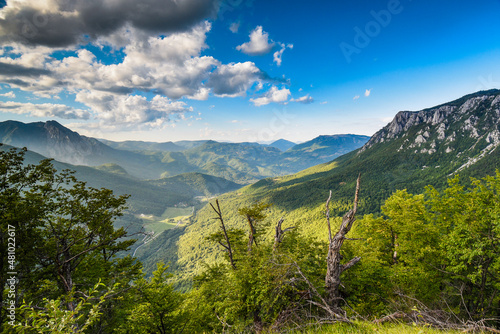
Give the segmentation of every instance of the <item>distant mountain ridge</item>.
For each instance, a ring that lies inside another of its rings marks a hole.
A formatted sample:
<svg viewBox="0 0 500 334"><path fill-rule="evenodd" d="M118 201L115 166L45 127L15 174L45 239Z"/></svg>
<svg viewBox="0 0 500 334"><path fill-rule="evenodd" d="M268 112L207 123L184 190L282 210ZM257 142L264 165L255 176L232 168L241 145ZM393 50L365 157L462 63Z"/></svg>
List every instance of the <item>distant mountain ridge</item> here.
<svg viewBox="0 0 500 334"><path fill-rule="evenodd" d="M494 89L488 91L484 91L468 95L449 103L419 111L402 111L398 113L390 123L376 133L366 144L360 151L363 151L377 143L383 142L384 140L397 138L401 134L403 134L412 127L425 123L429 131L432 126L439 125L438 134L441 139L447 138L446 131L451 123L455 123L461 120L468 125L461 130L472 130L471 135L474 137L478 137L476 126L480 116L488 116L490 124L486 124L489 129L500 117L500 115L493 113L481 114L481 111L491 108L497 108L500 101L500 90ZM463 118L468 116L468 121ZM498 129L492 129L493 133ZM470 114L475 111L476 115ZM450 118L451 114L455 114L454 116Z"/></svg>
<svg viewBox="0 0 500 334"><path fill-rule="evenodd" d="M138 153L114 149L95 139L80 135L76 132L72 131L55 121L39 122L26 124L21 122L13 121L0 122L0 143L18 147L27 147L29 150L64 163L68 163L73 165L96 166L112 163L116 164L125 169L128 174L140 179L157 178L161 175L163 168L162 163Z"/></svg>
<svg viewBox="0 0 500 334"><path fill-rule="evenodd" d="M206 140L194 141L162 142L162 143L155 142L135 141L128 141L118 142L102 139L98 139L103 143L113 148L122 150L135 151L159 151L178 152L202 145L206 142Z"/></svg>
<svg viewBox="0 0 500 334"><path fill-rule="evenodd" d="M241 185L235 183L225 179L205 174L197 173L185 173L170 177L157 180L145 181L151 184L172 191L179 191L182 193L189 193L193 198L201 196L210 197L221 194L241 188ZM182 187L182 189L177 189L178 187Z"/></svg>
<svg viewBox="0 0 500 334"><path fill-rule="evenodd" d="M369 138L364 136L353 136L342 144L336 143L318 144L316 139L302 144L303 150L288 149L285 153L276 147L254 143L223 143L210 140L196 141L185 141L158 143L137 141L115 142L86 137L70 130L55 121L31 123L27 124L14 121L0 122L0 142L19 147L26 147L30 150L59 161L76 165L94 166L103 169L110 168L116 172L125 173L139 179L156 179L186 173L202 173L224 178L242 184L248 184L266 177L290 174L332 159L351 150L362 146ZM280 141L279 143L290 146L291 142Z"/></svg>
<svg viewBox="0 0 500 334"><path fill-rule="evenodd" d="M277 148L281 151L284 152L293 147L297 144L296 143L283 139L279 139L269 144L269 146Z"/></svg>
<svg viewBox="0 0 500 334"><path fill-rule="evenodd" d="M295 152L307 152L316 154L318 156L323 156L330 160L354 150L364 145L370 138L369 136L356 135L350 134L340 134L338 135L325 135L319 136L307 142L296 145L289 149L288 154Z"/></svg>
<svg viewBox="0 0 500 334"><path fill-rule="evenodd" d="M293 193L296 199L301 198L310 203L320 203L321 193L331 188L339 199L349 200L356 176L361 173L364 186L363 191L370 200L370 205L363 208L369 211L378 210L380 203L395 190L407 188L411 191L423 192L425 185L445 186L447 178L457 173L467 176L481 177L494 173L495 169L500 168L500 90L489 90L468 95L451 102L419 111L403 111L398 113L391 122L379 131L361 148L339 157L331 162L309 168L296 174L270 180L266 178L248 187L268 195L270 201L286 206ZM283 187L282 182L286 182L290 189ZM350 182L349 188L344 184Z"/></svg>

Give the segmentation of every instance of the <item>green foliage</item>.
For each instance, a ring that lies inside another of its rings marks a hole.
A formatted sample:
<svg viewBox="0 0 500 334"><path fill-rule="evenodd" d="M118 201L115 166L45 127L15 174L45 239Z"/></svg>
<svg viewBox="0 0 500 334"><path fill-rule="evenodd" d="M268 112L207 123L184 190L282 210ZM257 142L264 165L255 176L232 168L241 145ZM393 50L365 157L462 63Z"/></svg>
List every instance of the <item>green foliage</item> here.
<svg viewBox="0 0 500 334"><path fill-rule="evenodd" d="M251 207L247 207L241 208L238 211L239 214L246 217L247 219L251 219L252 221L257 222L262 221L266 216L263 211L271 206L271 204L258 202L259 203L254 203Z"/></svg>
<svg viewBox="0 0 500 334"><path fill-rule="evenodd" d="M341 293L346 302L345 311L372 317L381 316L397 310L411 311L417 300L430 309L441 309L454 313L458 320L473 320L496 315L499 301L498 268L498 181L500 177L498 173L494 176L462 183L455 177L443 191L429 186L423 194L413 195L407 190L395 191L379 210L380 215L367 215L355 222L350 237L344 244L342 251L344 261L361 255L361 261L344 273ZM236 254L245 276L225 266L221 251L197 238L198 234L218 233L218 226L209 222L213 215L212 210L202 209L193 224L187 227L178 244L181 263L205 261L210 269L191 267L198 275L196 282L198 298L206 298L208 305L218 305L218 316L229 324L246 328L253 325L251 310L259 309L268 325L277 319L267 315L261 304L254 303L246 309L238 298L253 296L244 300L257 301L258 291L240 282L274 281L262 273L269 271L281 272L273 266L266 266L264 259L256 265L256 257L251 260L245 246L244 232L232 238L240 248ZM267 209L265 221L269 224L284 215L288 226L297 226L286 237L280 248L296 261L321 293L324 282L324 258L327 247L327 232L324 217L324 205L300 208L289 212L280 209L280 204ZM243 188L237 196L224 195L220 198L226 224L232 230L248 231L247 223L241 213L252 211L244 205L249 202L258 203L258 199L270 200L266 195L270 183L277 192L287 181L287 177L276 180L267 180L263 194L258 185ZM262 257L270 256L273 228L265 227L258 237L259 247L253 248L251 256ZM333 202L333 210L341 214L349 208L349 202ZM225 287L246 293L241 295L227 295L223 293ZM314 175L305 170L299 177L314 180ZM216 293L211 295L203 288L211 285ZM211 323L221 325L212 315ZM320 166L324 171L336 166ZM226 305L225 300L231 300L231 308ZM269 299L273 295L263 288ZM333 225L339 224L339 219L333 219ZM247 319L243 323L236 319ZM268 248L267 254L261 247Z"/></svg>
<svg viewBox="0 0 500 334"><path fill-rule="evenodd" d="M18 296L27 302L18 310L19 332L42 332L49 326L55 328L53 332L117 333L241 332L283 327L326 315L319 304L324 293L325 257L328 248L324 206L300 191L319 182L339 167L338 162L322 165L294 176L265 180L244 188L236 195L222 195L221 209L236 265L228 265L226 236L215 221L214 211L203 208L187 226L164 231L137 253L148 256L147 268L158 267L150 278L145 276L135 259L120 254L131 247L134 241L126 238L125 230L114 225L125 209L127 196L115 196L111 190L93 188L80 181L69 171L58 172L47 159L36 165L24 164L25 150L0 150L0 217L7 225L0 225L1 255L5 258L8 224L16 228L16 237L32 247L16 247L16 268L20 274ZM396 190L377 211L356 221L342 249L343 263L359 255L362 260L342 275L341 294L346 312L367 317L379 317L395 310L412 311L417 303L424 308L444 310L463 322L498 316L500 300L500 170L495 175L463 182L458 176L449 180L447 188L428 186L423 194L414 195L408 190ZM284 215L287 229L283 242L275 242L273 224ZM188 174L184 181L209 191L206 177ZM350 200L341 198L330 205L339 216L351 207ZM354 184L338 182L337 192L354 195ZM336 328L347 332L354 328L367 333L372 327L360 323ZM164 261L170 261L179 275L175 278L168 274ZM283 195L286 201L272 206L265 203ZM6 279L6 261L0 261L2 280ZM193 276L193 290L183 294L175 289L190 290L189 278ZM340 218L331 218L333 232L340 223ZM161 251L166 248L172 251L166 257ZM180 211L169 209L164 215ZM106 288L113 286L113 294Z"/></svg>
<svg viewBox="0 0 500 334"><path fill-rule="evenodd" d="M49 160L44 160L38 165L23 164L26 151L13 149L8 151L0 150L0 218L3 222L0 229L1 253L2 259L6 258L8 228L14 227L16 242L15 246L16 260L7 271L7 261L0 261L0 273L2 281L6 281L6 272L15 270L17 274L16 295L18 301L24 300L35 305L45 299L50 301L51 308L64 306L68 311L74 312L78 304L73 298L78 291L84 291L93 287L100 281L106 286L113 286L120 282L120 290L115 291L117 297L127 290L133 280L139 276L141 265L130 257L119 257L117 254L128 249L135 241L123 239L127 235L123 228L115 229L113 223L125 208L126 196L115 197L109 189L95 189L76 179L71 171L57 172ZM112 325L119 302L112 304L107 300L102 306L105 310L102 317L92 325L102 329ZM2 300L2 326L5 318L5 305ZM101 296L106 291L100 291ZM30 319L17 319L27 321Z"/></svg>
<svg viewBox="0 0 500 334"><path fill-rule="evenodd" d="M265 203L254 203L251 207L246 207L238 209L238 214L245 217L247 221L248 225L249 242L248 243L248 251L252 251L252 246L253 244L257 245L257 239L263 232L266 226L262 226L261 222L266 216L264 210L272 205Z"/></svg>
<svg viewBox="0 0 500 334"><path fill-rule="evenodd" d="M414 298L432 308L445 308L454 311L459 318L474 320L495 316L499 310L497 305L500 301L499 249L500 233L500 171L494 176L489 176L481 180L473 179L469 186L463 186L458 176L449 180L449 186L441 192L430 186L423 195L411 195L405 190L396 192L387 200L382 208L383 217L366 216L357 223L357 236L366 239L358 250L363 259L359 267L348 273L348 279L352 281L348 291L363 310L368 309L373 301L369 296L375 296L387 306L399 308L402 298Z"/></svg>
<svg viewBox="0 0 500 334"><path fill-rule="evenodd" d="M92 301L98 293L99 287L104 285L98 282L85 296L80 298L76 304L74 310L67 310L63 302L60 298L53 300L43 299L43 304L36 309L30 304L23 303L20 308L24 320L21 324L16 324L13 328L19 333L51 333L56 334L79 333L84 333L92 325L96 322L101 315L100 309L105 300L115 291L111 290L97 298L97 302Z"/></svg>
<svg viewBox="0 0 500 334"><path fill-rule="evenodd" d="M126 311L126 320L122 322L121 327L116 331L119 333L177 333L183 328L187 320L181 306L183 299L182 295L174 290L173 285L167 281L170 275L166 273L168 267L162 263L157 263L157 269L149 281L143 278L136 280L134 288L133 306Z"/></svg>
<svg viewBox="0 0 500 334"><path fill-rule="evenodd" d="M432 188L428 189L430 208L432 214L431 218L436 225L442 226L442 230L446 232L446 237L440 240L440 245L443 251L445 271L450 274L450 286L462 299L461 309L463 313L479 318L490 316L498 311L500 284L500 171L497 171L495 176L488 176L482 180L473 179L471 186L466 188L460 184L458 177L451 179L449 187L441 193Z"/></svg>
<svg viewBox="0 0 500 334"><path fill-rule="evenodd" d="M220 332L230 327L232 331L258 330L272 325L283 326L290 321L296 321L305 311L307 302L304 296L311 294L310 288L297 271L297 265L303 268L306 275L311 274L313 282L318 283L316 274L323 271L322 255L327 251L319 243L301 237L295 228L286 232L282 244L274 246L272 241L264 238L265 232L253 234L256 242L251 251L245 246L245 235L242 230L229 230L228 234L236 261L235 269L228 262L209 265L194 279L194 291L190 294L202 302L204 325L199 330ZM270 205L261 203L256 203L250 207L240 208L239 214L249 217L253 223L263 220L266 215L262 212ZM221 233L216 233L208 240L223 241ZM261 223L261 228L270 225Z"/></svg>
<svg viewBox="0 0 500 334"><path fill-rule="evenodd" d="M11 150L7 151L0 151L0 220L3 224L0 224L0 281L4 284L8 277L7 272L17 271L21 273L30 273L37 264L36 258L39 249L43 247L43 241L38 237L43 224L40 220L46 213L45 194L50 185L54 171L49 161L43 161L38 165L23 165L23 158L26 150ZM2 308L0 314L0 324L6 323L6 306L4 302L4 295L2 292L0 301ZM15 260L6 261L9 247L14 245ZM14 231L14 235L9 234L9 230ZM21 247L25 244L31 247ZM28 279L27 284L30 284Z"/></svg>

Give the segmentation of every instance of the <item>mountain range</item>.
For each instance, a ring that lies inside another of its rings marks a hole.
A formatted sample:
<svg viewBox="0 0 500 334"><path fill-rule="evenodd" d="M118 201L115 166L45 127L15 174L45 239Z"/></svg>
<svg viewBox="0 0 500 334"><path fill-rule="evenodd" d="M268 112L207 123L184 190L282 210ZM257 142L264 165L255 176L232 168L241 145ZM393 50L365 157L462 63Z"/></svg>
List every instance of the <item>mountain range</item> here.
<svg viewBox="0 0 500 334"><path fill-rule="evenodd" d="M300 150L289 149L285 152L280 151L294 143L282 140L265 146L255 143L224 143L213 141L185 141L158 143L136 141L114 142L86 137L70 130L55 121L31 123L27 124L15 121L0 122L0 142L17 147L27 147L29 150L65 163L76 165L97 166L114 164L120 167L120 173L124 172L138 179L156 179L194 172L218 176L240 184L249 184L265 177L290 174L311 166L328 161L353 149L361 147L370 138L366 136L348 135L322 136L300 145Z"/></svg>
<svg viewBox="0 0 500 334"><path fill-rule="evenodd" d="M113 148L118 149L133 151L162 151L177 152L184 151L191 148L204 144L208 140L190 141L163 142L161 143L154 142L134 141L129 141L117 142L104 139L98 139L103 143ZM291 148L297 144L287 140L283 139L279 139L267 145L273 147L277 148L281 151L285 151Z"/></svg>
<svg viewBox="0 0 500 334"><path fill-rule="evenodd" d="M47 157L54 159L53 164L58 170L69 169L75 170L77 178L96 188L104 187L111 189L118 195L130 194L127 213L117 221L117 226L126 226L130 233L147 232L150 239L144 239L132 250L145 265L146 270L153 269L158 255L175 261L175 242L182 234L187 220L211 198L240 188L245 184L250 184L266 177L284 175L330 160L362 145L368 141L369 137L352 135L321 136L298 146L283 139L267 145L255 143L222 143L214 141L186 141L159 143L135 141L115 142L82 136L54 121L31 123L27 124L15 121L0 122L0 151L16 147L27 147L26 162L34 164Z"/></svg>
<svg viewBox="0 0 500 334"><path fill-rule="evenodd" d="M165 228L149 242L134 250L148 270L154 269L154 263L161 258L172 262L172 268L183 271L188 278L199 269L204 261L215 261L222 255L204 238L219 229L207 204L215 195L219 200L228 227L244 227L245 221L238 213L238 209L261 201L273 204L268 213L268 221L273 222L284 216L287 226L298 226L311 236L320 237L324 227L324 204L330 190L332 190L331 215L342 215L350 206L354 192L356 177L361 174L361 198L358 212L378 214L382 203L396 190L405 189L412 193L422 193L428 184L439 188L445 186L449 177L459 174L466 183L470 176L479 177L492 174L500 165L500 89L478 92L438 106L418 111L402 111L388 124L371 137L350 135L321 136L302 144L280 141L267 145L255 143L222 143L214 141L156 143L144 142L109 142L81 136L55 122L25 124L12 121L0 123L0 142L17 146L25 146L46 156L93 166L74 166L56 161L58 168L72 168L92 185L107 187L120 193L131 193L131 211L138 225L161 224L171 219L177 220L176 228ZM40 155L30 152L30 160L42 159ZM152 220L143 220L142 215L153 215ZM156 225L149 229L159 231Z"/></svg>
<svg viewBox="0 0 500 334"><path fill-rule="evenodd" d="M490 90L465 96L449 103L419 111L400 111L391 122L379 131L361 148L344 155L332 161L309 168L292 175L264 179L233 192L218 197L228 228L245 228L244 217L238 216L238 209L260 201L272 204L267 220L272 224L284 216L286 226L299 226L303 233L326 240L324 206L330 190L332 191L331 216L341 216L350 208L354 196L356 178L361 174L361 186L359 214L379 214L381 205L395 190L406 189L411 193L422 193L427 185L443 188L450 177L459 174L463 182L470 182L469 176L477 178L493 174L500 166L500 90ZM205 241L203 237L217 231L218 225L212 220L214 213L206 206L198 212L176 244L177 260L183 267L188 277L200 269L199 259L208 262L216 261L221 255L216 246Z"/></svg>

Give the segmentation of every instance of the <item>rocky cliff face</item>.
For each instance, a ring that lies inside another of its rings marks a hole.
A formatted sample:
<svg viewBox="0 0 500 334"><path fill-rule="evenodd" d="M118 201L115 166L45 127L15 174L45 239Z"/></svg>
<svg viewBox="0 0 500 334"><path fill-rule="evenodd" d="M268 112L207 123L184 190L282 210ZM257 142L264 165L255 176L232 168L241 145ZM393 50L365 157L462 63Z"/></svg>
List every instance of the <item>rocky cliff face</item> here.
<svg viewBox="0 0 500 334"><path fill-rule="evenodd" d="M414 154L421 154L432 155L437 154L448 155L451 160L463 162L458 171L475 163L494 151L500 144L500 90L485 91L466 96L458 100L436 107L415 112L407 111L400 111L389 124L375 134L357 154L361 154L370 148L383 143L397 141L399 145L398 152L409 151Z"/></svg>

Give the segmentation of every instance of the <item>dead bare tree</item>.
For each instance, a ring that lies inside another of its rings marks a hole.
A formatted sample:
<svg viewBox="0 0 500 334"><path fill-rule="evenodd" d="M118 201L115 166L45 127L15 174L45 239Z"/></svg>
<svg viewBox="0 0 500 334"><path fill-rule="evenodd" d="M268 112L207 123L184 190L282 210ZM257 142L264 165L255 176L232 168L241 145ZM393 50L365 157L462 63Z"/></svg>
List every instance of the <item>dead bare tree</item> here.
<svg viewBox="0 0 500 334"><path fill-rule="evenodd" d="M289 227L284 230L282 230L282 223L284 222L284 218L282 217L278 222L276 227L275 228L276 233L275 234L275 240L273 248L273 252L277 252L276 251L279 245L283 240L285 232L294 228L296 227Z"/></svg>
<svg viewBox="0 0 500 334"><path fill-rule="evenodd" d="M248 253L251 253L252 251L252 245L254 244L258 247L257 242L255 238L255 236L257 232L255 226L255 221L253 217L248 213L247 212L246 216L249 227L249 234L248 249Z"/></svg>
<svg viewBox="0 0 500 334"><path fill-rule="evenodd" d="M341 310L340 305L341 298L339 289L341 282L341 274L348 269L356 264L362 258L358 257L355 257L345 264L341 265L342 256L340 253L341 248L348 232L350 231L355 220L355 215L357 210L360 185L360 176L358 176L356 187L353 209L348 212L343 216L342 223L337 233L332 237L330 222L330 217L329 204L331 199L332 193L331 191L326 203L326 213L329 235L329 247L327 259L327 271L325 279L326 290L327 296L326 301L338 312Z"/></svg>
<svg viewBox="0 0 500 334"><path fill-rule="evenodd" d="M249 207L240 208L238 211L239 214L245 216L247 220L249 228L248 253L250 254L252 251L253 244L258 247L257 240L258 233L257 228L257 224L263 220L266 216L263 211L263 210L267 208L271 205L260 202L258 202L253 205Z"/></svg>
<svg viewBox="0 0 500 334"><path fill-rule="evenodd" d="M225 227L222 214L218 200L216 200L216 204L217 208L215 208L213 204L210 203L210 205L217 215L218 216L214 219L218 219L221 223L221 227L225 238L226 244L219 240L218 243L225 248L228 253L231 265L235 270L236 268L233 257L233 252L229 238L227 232L226 227Z"/></svg>

